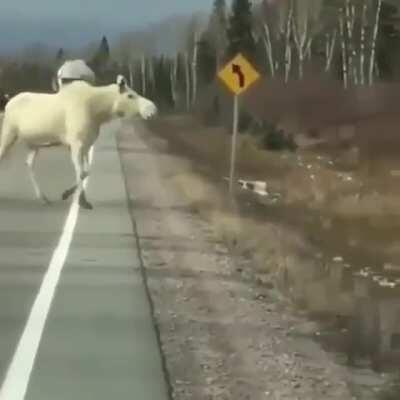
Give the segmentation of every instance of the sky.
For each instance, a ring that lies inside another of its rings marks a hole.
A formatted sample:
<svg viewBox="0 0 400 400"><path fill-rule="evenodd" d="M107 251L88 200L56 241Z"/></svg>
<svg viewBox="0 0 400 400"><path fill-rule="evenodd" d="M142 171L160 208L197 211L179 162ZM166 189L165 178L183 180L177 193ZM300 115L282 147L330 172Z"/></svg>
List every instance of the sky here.
<svg viewBox="0 0 400 400"><path fill-rule="evenodd" d="M188 14L194 11L210 11L214 0L76 0L0 0L0 49L10 50L28 45L35 42L44 42L53 47L63 43L67 47L77 43L91 42L103 34L110 36L142 27L149 23L154 22L175 14Z"/></svg>

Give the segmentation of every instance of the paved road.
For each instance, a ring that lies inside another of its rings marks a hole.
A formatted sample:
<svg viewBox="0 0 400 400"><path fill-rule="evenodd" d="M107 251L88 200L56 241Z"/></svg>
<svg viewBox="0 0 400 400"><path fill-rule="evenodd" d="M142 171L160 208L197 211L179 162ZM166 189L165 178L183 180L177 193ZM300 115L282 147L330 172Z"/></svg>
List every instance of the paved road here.
<svg viewBox="0 0 400 400"><path fill-rule="evenodd" d="M93 168L88 187L88 197L96 208L90 212L81 209L74 227L74 206L58 200L63 190L71 184L73 175L67 152L60 150L48 150L39 155L38 164L39 178L47 195L55 201L49 208L35 201L23 160L25 153L23 149L19 149L0 165L0 370L1 400L65 400L69 399L90 400L114 399L161 400L167 399L167 392L158 344L142 279L134 234L127 206L125 189L113 131L116 126L108 126L103 133L94 153Z"/></svg>

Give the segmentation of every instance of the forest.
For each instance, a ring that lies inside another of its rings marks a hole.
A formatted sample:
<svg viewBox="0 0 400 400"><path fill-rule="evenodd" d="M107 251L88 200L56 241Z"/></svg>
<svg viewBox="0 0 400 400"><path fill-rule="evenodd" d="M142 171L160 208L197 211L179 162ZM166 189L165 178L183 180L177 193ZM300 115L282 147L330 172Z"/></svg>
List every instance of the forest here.
<svg viewBox="0 0 400 400"><path fill-rule="evenodd" d="M192 110L202 93L207 91L215 84L217 71L234 55L239 52L243 53L267 79L279 79L285 84L317 76L334 81L340 81L345 89L360 86L371 86L379 82L395 82L400 78L400 36L398 7L395 2L387 0L265 0L252 2L248 0L215 0L213 6L208 15L195 14L175 23L173 18L165 28L124 33L111 43L105 35L98 44L92 44L86 48L70 50L61 47L56 52L41 44L35 44L16 56L3 56L0 60L0 86L4 91L15 93L25 90L51 90L51 82L58 67L67 58L84 57L97 74L99 83L109 83L118 72L124 73L137 91L156 100L163 109ZM164 53L162 48L157 48L157 42L170 29L175 29L179 39L172 50Z"/></svg>

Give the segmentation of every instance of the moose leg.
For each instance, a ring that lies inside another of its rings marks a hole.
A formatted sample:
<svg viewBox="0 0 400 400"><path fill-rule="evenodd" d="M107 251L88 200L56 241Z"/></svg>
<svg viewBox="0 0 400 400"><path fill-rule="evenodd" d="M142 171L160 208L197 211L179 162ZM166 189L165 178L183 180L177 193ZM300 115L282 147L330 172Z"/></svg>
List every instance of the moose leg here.
<svg viewBox="0 0 400 400"><path fill-rule="evenodd" d="M43 194L40 188L38 181L37 181L34 169L34 164L38 153L38 149L31 149L28 154L27 158L26 159L26 164L28 168L30 178L35 194L38 199L42 201L46 204L49 204L50 202L47 197Z"/></svg>
<svg viewBox="0 0 400 400"><path fill-rule="evenodd" d="M86 152L83 156L83 180L89 175L89 169L88 152ZM77 184L75 184L75 185L68 189L63 192L62 197L63 200L67 200L71 195L73 195L77 188Z"/></svg>
<svg viewBox="0 0 400 400"><path fill-rule="evenodd" d="M6 121L4 123L3 121L3 126L2 131L0 137L1 137L0 144L0 161L5 157L8 152L15 143L17 140L17 135L15 131L11 128L9 126Z"/></svg>
<svg viewBox="0 0 400 400"><path fill-rule="evenodd" d="M80 194L79 199L79 203L82 208L89 209L93 209L93 206L87 201L83 185L84 180L87 176L87 173L83 170L84 159L83 148L81 143L71 146L71 156L73 164L75 169L76 177L76 190L79 190Z"/></svg>
<svg viewBox="0 0 400 400"><path fill-rule="evenodd" d="M74 186L64 191L62 195L62 200L67 200L75 191L77 187L75 184Z"/></svg>

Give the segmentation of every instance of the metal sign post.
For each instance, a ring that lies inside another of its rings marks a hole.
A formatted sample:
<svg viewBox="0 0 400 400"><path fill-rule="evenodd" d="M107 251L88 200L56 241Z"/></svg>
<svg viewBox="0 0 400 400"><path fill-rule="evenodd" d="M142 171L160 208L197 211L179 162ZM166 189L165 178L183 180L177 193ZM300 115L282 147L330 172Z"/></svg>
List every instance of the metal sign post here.
<svg viewBox="0 0 400 400"><path fill-rule="evenodd" d="M260 76L253 66L240 54L238 54L218 73L218 77L225 83L228 88L234 95L233 120L233 127L231 149L230 169L229 188L230 194L233 195L234 191L234 177L235 173L236 151L238 131L239 113L239 95L244 92L255 82L260 78Z"/></svg>
<svg viewBox="0 0 400 400"><path fill-rule="evenodd" d="M230 168L229 191L231 195L233 194L234 182L234 173L236 158L236 153L237 139L238 131L239 109L239 95L234 95L233 118L233 128L231 144L231 153Z"/></svg>

